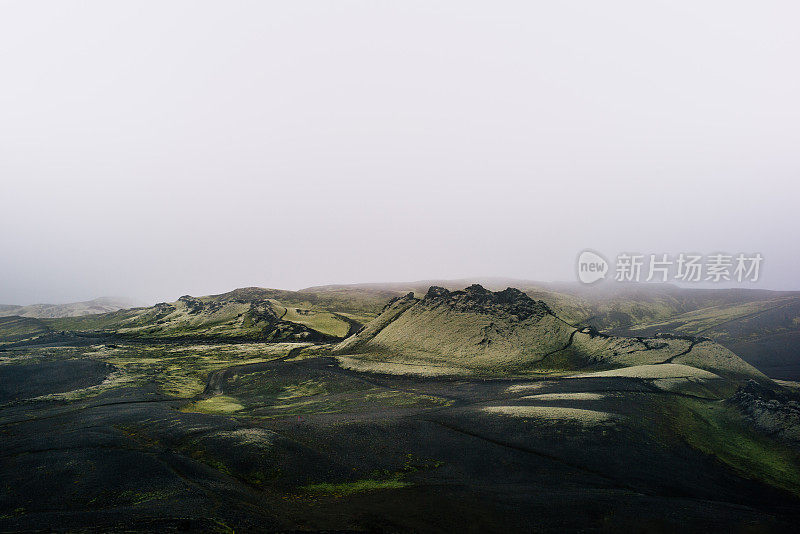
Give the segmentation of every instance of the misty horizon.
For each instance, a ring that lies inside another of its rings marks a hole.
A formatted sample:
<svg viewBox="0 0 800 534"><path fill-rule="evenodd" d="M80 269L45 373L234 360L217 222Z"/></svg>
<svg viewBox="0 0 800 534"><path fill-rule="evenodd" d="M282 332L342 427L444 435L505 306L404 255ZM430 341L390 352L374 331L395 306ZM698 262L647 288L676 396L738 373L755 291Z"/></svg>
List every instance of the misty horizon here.
<svg viewBox="0 0 800 534"><path fill-rule="evenodd" d="M434 2L199 0L5 0L0 3L0 470L0 532L498 532L795 532L800 519L800 242L797 238L800 172L800 3L783 0L678 2L625 0L554 2L443 0Z"/></svg>
<svg viewBox="0 0 800 534"><path fill-rule="evenodd" d="M800 241L792 238L800 189L800 73L792 67L800 50L795 3L710 3L699 5L625 2L554 5L459 3L380 5L367 2L280 4L241 2L222 9L214 2L120 3L6 2L0 18L2 85L0 92L0 246L0 304L66 303L116 295L142 302L171 301L184 294L209 295L249 286L294 289L321 285L435 279L477 279L502 276L525 280L575 282L575 255L590 247L611 257L624 250L652 254L757 252L764 256L763 274L756 284L690 284L685 287L747 287L799 291Z"/></svg>
<svg viewBox="0 0 800 534"><path fill-rule="evenodd" d="M568 290L586 294L598 294L604 291L627 291L648 288L670 287L685 290L724 290L765 291L780 293L800 292L798 289L768 288L753 284L748 285L736 284L692 284L668 282L640 282L628 283L611 280L589 285L582 284L575 280L533 280L496 276L475 276L470 277L446 279L442 278L429 278L405 281L377 281L321 284L287 288L281 287L258 286L253 284L227 288L209 292L173 294L149 299L124 295L99 295L79 300L23 302L0 302L0 305L32 306L37 305L60 305L109 299L128 303L132 307L142 307L151 306L160 302L173 302L186 295L197 297L221 295L235 290L253 287L262 289L293 292L332 287L360 287L391 288L443 284L468 286L474 284L484 285L502 289L500 286L514 287L516 285L540 286L542 290L560 291Z"/></svg>

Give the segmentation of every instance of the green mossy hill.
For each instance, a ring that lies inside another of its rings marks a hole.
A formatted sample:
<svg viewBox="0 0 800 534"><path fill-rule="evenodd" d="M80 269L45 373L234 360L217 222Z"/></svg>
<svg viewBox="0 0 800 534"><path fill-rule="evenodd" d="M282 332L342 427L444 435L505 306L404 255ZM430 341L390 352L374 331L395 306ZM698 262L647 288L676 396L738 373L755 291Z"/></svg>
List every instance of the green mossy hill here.
<svg viewBox="0 0 800 534"><path fill-rule="evenodd" d="M509 286L518 288L534 299L545 301L554 314L571 324L589 327L611 334L649 338L662 332L709 338L731 350L738 356L773 378L793 380L800 378L800 292L775 291L737 288L705 289L680 287L669 284L624 284L611 282L589 285L574 283L546 283L527 280L499 279L476 280L491 291L498 291ZM379 313L384 303L391 298L411 292L421 298L430 286L438 286L454 291L470 284L474 280L438 280L393 284L364 284L308 288L299 292L324 302L363 311L365 315Z"/></svg>
<svg viewBox="0 0 800 534"><path fill-rule="evenodd" d="M154 306L86 317L48 320L47 324L52 331L70 331L112 334L128 338L175 340L266 341L299 341L328 342L340 340L359 328L365 320L322 308L302 300L297 293L258 288L242 288L224 294L199 297L186 295L171 303L159 303Z"/></svg>
<svg viewBox="0 0 800 534"><path fill-rule="evenodd" d="M49 332L49 328L41 320L33 318L12 316L10 317L0 317L0 346L7 344L24 341Z"/></svg>
<svg viewBox="0 0 800 534"><path fill-rule="evenodd" d="M677 363L692 366L735 381L752 378L765 382L765 376L723 347L707 339L688 336L659 335L653 338L633 338L605 335L591 328L578 328L559 318L545 302L534 299L514 288L493 292L475 284L461 291L453 291L433 285L422 299L418 299L411 293L390 302L379 316L333 349L335 353L381 363L394 370L398 364L408 366L443 365L471 372L488 373L493 375L587 371L597 371L632 366Z"/></svg>
<svg viewBox="0 0 800 534"><path fill-rule="evenodd" d="M462 291L450 291L442 287L432 286L421 300L409 294L390 303L378 317L366 325L363 330L338 345L335 350L340 353L377 353L399 361L451 363L461 366L483 368L507 364L516 364L521 361L533 362L567 345L575 328L556 317L544 302L534 300L514 288L492 293L476 283Z"/></svg>

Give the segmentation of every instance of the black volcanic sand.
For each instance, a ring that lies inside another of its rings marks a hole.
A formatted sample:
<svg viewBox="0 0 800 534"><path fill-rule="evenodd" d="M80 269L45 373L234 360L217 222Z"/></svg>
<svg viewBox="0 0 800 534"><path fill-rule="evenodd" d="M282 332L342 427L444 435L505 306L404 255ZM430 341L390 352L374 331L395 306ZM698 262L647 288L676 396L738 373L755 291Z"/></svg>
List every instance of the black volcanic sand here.
<svg viewBox="0 0 800 534"><path fill-rule="evenodd" d="M791 531L800 519L800 500L791 494L743 477L717 459L672 438L658 425L657 408L669 395L636 378L542 379L537 390L510 392L508 387L535 381L396 377L362 374L340 368L332 358L319 358L241 366L211 377L212 386L194 402L220 393L238 400L242 409L227 415L183 412L191 399L171 399L148 384L109 390L90 398L74 400L29 400L38 395L76 389L101 382L111 370L105 363L85 359L0 365L3 404L0 414L0 531L238 531L504 532L623 531ZM594 425L497 415L481 410L488 406L524 406L534 403L523 394L592 392L604 395L594 400L550 400L535 404L613 412L620 420ZM343 486L318 486L365 480L386 483L382 487L351 492Z"/></svg>
<svg viewBox="0 0 800 534"><path fill-rule="evenodd" d="M87 387L101 383L113 370L113 366L103 362L85 359L73 359L61 361L48 361L25 364L0 365L0 403L20 398L27 398L71 391Z"/></svg>

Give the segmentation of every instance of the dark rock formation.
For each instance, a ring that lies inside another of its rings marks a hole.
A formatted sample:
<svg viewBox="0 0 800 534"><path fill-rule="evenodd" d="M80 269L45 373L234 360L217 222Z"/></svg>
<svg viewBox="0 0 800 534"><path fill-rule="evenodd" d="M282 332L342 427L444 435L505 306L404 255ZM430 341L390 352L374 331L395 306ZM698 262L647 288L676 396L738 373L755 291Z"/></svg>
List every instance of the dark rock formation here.
<svg viewBox="0 0 800 534"><path fill-rule="evenodd" d="M771 388L751 379L738 389L735 395L728 399L728 403L735 406L757 427L762 431L790 442L800 447L800 397L786 390Z"/></svg>
<svg viewBox="0 0 800 534"><path fill-rule="evenodd" d="M493 292L476 283L461 291L450 291L444 288L432 285L421 302L434 306L445 305L457 311L471 312L485 314L495 314L512 316L521 321L531 318L540 318L548 314L554 314L544 301L531 299L527 294L515 288L510 288L497 292Z"/></svg>

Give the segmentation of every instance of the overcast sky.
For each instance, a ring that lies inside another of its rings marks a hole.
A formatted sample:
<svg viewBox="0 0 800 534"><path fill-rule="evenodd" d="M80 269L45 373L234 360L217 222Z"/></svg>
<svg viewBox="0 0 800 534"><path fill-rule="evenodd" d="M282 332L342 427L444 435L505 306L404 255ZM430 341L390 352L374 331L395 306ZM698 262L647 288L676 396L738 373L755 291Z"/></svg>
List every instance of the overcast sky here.
<svg viewBox="0 0 800 534"><path fill-rule="evenodd" d="M762 252L764 259L761 288L800 289L800 149L800 4L793 1L416 2L286 1L282 2L0 1L0 303L63 302L116 294L153 302L253 285L292 289L319 284L503 275L536 280L575 280L575 256L584 248L615 253Z"/></svg>

